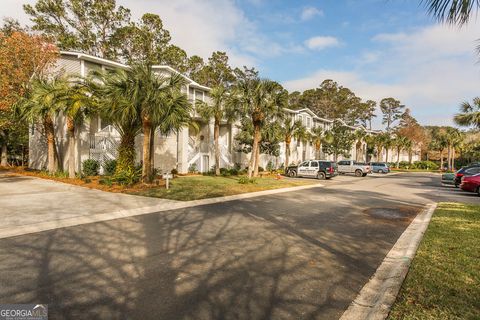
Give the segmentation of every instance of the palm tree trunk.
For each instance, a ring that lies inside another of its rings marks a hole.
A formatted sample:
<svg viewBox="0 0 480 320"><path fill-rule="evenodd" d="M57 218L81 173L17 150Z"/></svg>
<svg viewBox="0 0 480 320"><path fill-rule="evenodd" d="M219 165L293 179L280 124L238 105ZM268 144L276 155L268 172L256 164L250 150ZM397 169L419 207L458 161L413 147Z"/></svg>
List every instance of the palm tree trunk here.
<svg viewBox="0 0 480 320"><path fill-rule="evenodd" d="M454 172L455 168L455 148L453 148L452 151L452 169Z"/></svg>
<svg viewBox="0 0 480 320"><path fill-rule="evenodd" d="M143 150L142 181L145 183L150 183L152 180L151 167L152 169L151 162L151 148L152 128L152 124L148 118L143 118Z"/></svg>
<svg viewBox="0 0 480 320"><path fill-rule="evenodd" d="M154 149L155 129L157 128L152 128L151 132L150 145L150 163L152 175L153 178L153 173L155 166L154 158L155 154Z"/></svg>
<svg viewBox="0 0 480 320"><path fill-rule="evenodd" d="M68 168L69 178L71 179L75 178L75 127L73 119L71 117L67 117L67 126L68 148Z"/></svg>
<svg viewBox="0 0 480 320"><path fill-rule="evenodd" d="M214 138L215 166L215 175L220 175L220 157L219 138L220 125L218 119L215 119L214 128Z"/></svg>
<svg viewBox="0 0 480 320"><path fill-rule="evenodd" d="M289 164L290 150L290 144L289 142L285 142L285 169L287 168Z"/></svg>
<svg viewBox="0 0 480 320"><path fill-rule="evenodd" d="M397 157L396 168L399 169L400 156L401 148L397 148Z"/></svg>
<svg viewBox="0 0 480 320"><path fill-rule="evenodd" d="M255 160L254 171L253 176L256 177L258 176L259 170L259 164L260 158L259 160L260 152L260 144L258 144L255 154Z"/></svg>
<svg viewBox="0 0 480 320"><path fill-rule="evenodd" d="M410 148L408 152L409 160L409 165L410 165L412 164L413 150L411 149Z"/></svg>
<svg viewBox="0 0 480 320"><path fill-rule="evenodd" d="M254 125L254 133L251 156L249 163L248 173L248 177L251 178L253 174L256 165L255 163L256 155L256 151L258 148L259 142L261 135L260 128L258 125ZM257 170L258 172L258 167Z"/></svg>
<svg viewBox="0 0 480 320"><path fill-rule="evenodd" d="M116 169L116 173L123 172L129 170L133 170L135 165L135 134L131 132L122 133L120 144L118 148L118 157Z"/></svg>
<svg viewBox="0 0 480 320"><path fill-rule="evenodd" d="M441 149L440 152L440 170L443 171L443 151L445 150Z"/></svg>
<svg viewBox="0 0 480 320"><path fill-rule="evenodd" d="M447 147L447 165L449 172L451 169L451 147L449 144Z"/></svg>
<svg viewBox="0 0 480 320"><path fill-rule="evenodd" d="M48 160L47 169L50 173L54 173L56 172L58 167L57 166L58 164L56 154L57 154L56 149L55 138L54 125L51 116L46 116L44 119L44 127L47 138L48 151L47 154Z"/></svg>
<svg viewBox="0 0 480 320"><path fill-rule="evenodd" d="M385 162L388 163L389 148L386 148Z"/></svg>
<svg viewBox="0 0 480 320"><path fill-rule="evenodd" d="M0 135L3 139L2 138L3 142L1 146L1 158L0 165L3 166L7 166L8 164L8 153L7 144L6 137L7 139L7 134L5 130L0 130Z"/></svg>

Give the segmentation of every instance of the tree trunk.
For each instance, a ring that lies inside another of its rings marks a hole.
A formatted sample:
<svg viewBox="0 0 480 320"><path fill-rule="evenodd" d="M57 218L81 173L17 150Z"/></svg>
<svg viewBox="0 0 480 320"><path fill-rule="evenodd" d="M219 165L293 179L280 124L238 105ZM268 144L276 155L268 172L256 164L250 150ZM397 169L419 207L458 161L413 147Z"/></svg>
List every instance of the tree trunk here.
<svg viewBox="0 0 480 320"><path fill-rule="evenodd" d="M386 148L385 162L388 163L389 148Z"/></svg>
<svg viewBox="0 0 480 320"><path fill-rule="evenodd" d="M6 166L8 165L8 158L7 139L7 135L6 131L2 130L0 132L0 136L2 136L3 144L2 142L0 153L1 151L1 158L0 165L5 167Z"/></svg>
<svg viewBox="0 0 480 320"><path fill-rule="evenodd" d="M290 150L290 144L289 142L285 142L285 169L287 168L289 164Z"/></svg>
<svg viewBox="0 0 480 320"><path fill-rule="evenodd" d="M396 168L399 169L400 156L401 148L397 148L397 157Z"/></svg>
<svg viewBox="0 0 480 320"><path fill-rule="evenodd" d="M219 138L220 124L218 119L215 119L214 128L214 138L215 166L215 175L220 175L220 157Z"/></svg>
<svg viewBox="0 0 480 320"><path fill-rule="evenodd" d="M455 171L455 148L453 148L452 151L452 171Z"/></svg>
<svg viewBox="0 0 480 320"><path fill-rule="evenodd" d="M118 156L116 169L116 173L118 173L129 170L133 170L135 165L135 134L128 132L124 132L121 137L120 144L118 148Z"/></svg>
<svg viewBox="0 0 480 320"><path fill-rule="evenodd" d="M155 166L154 158L155 154L154 146L155 132L155 128L152 128L151 132L150 145L150 163L152 175L153 177L153 174Z"/></svg>
<svg viewBox="0 0 480 320"><path fill-rule="evenodd" d="M449 144L447 147L447 167L450 172L451 169L451 147Z"/></svg>
<svg viewBox="0 0 480 320"><path fill-rule="evenodd" d="M443 151L445 150L441 149L440 152L440 169L442 172L444 168L443 167Z"/></svg>
<svg viewBox="0 0 480 320"><path fill-rule="evenodd" d="M251 156L249 163L248 173L248 177L251 178L253 174L254 170L255 165L256 166L255 162L256 156L256 151L258 148L259 143L261 135L260 128L258 125L254 125L254 133Z"/></svg>
<svg viewBox="0 0 480 320"><path fill-rule="evenodd" d="M410 165L412 164L413 150L410 149L408 152L409 161L409 165Z"/></svg>
<svg viewBox="0 0 480 320"><path fill-rule="evenodd" d="M47 170L51 173L55 173L57 170L58 166L55 139L54 125L51 116L46 116L44 119L44 127L47 138L48 151L47 156L48 161Z"/></svg>
<svg viewBox="0 0 480 320"><path fill-rule="evenodd" d="M254 171L253 176L256 177L258 176L259 170L259 164L260 158L259 160L260 152L260 144L258 144L255 155L255 160Z"/></svg>
<svg viewBox="0 0 480 320"><path fill-rule="evenodd" d="M68 149L68 168L69 178L73 179L74 177L75 179L75 127L73 119L71 117L67 117L67 127Z"/></svg>
<svg viewBox="0 0 480 320"><path fill-rule="evenodd" d="M152 124L148 118L144 118L142 123L143 127L143 150L142 181L145 183L152 183L151 158L151 152Z"/></svg>

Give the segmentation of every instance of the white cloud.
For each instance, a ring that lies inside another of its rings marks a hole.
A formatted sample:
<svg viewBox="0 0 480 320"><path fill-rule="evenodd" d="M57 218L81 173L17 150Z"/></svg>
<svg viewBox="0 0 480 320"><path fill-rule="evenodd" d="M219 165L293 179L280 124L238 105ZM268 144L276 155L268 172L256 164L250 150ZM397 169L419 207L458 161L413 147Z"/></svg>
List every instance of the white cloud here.
<svg viewBox="0 0 480 320"><path fill-rule="evenodd" d="M302 9L302 11L300 17L302 21L306 21L311 19L317 16L322 16L324 15L323 11L317 8L313 7L306 7Z"/></svg>
<svg viewBox="0 0 480 320"><path fill-rule="evenodd" d="M336 47L340 46L340 42L337 38L329 36L318 36L310 38L309 39L305 41L305 45L310 49L315 50L322 50L331 47Z"/></svg>
<svg viewBox="0 0 480 320"><path fill-rule="evenodd" d="M474 51L476 44L476 39L480 37L480 23L473 23L466 28L458 29L440 25L434 25L418 29L408 33L383 34L375 36L372 40L375 44L382 46L381 53L377 51L366 52L358 59L356 68L347 71L323 69L318 70L305 77L284 82L285 87L290 90L303 90L316 87L325 79L332 79L345 86L349 87L362 98L378 100L391 96L399 99L405 104L413 109L413 113L424 123L439 123L451 124L452 115L457 112L459 103L465 100L469 100L480 94L479 86L480 82L480 66L477 62L478 57Z"/></svg>

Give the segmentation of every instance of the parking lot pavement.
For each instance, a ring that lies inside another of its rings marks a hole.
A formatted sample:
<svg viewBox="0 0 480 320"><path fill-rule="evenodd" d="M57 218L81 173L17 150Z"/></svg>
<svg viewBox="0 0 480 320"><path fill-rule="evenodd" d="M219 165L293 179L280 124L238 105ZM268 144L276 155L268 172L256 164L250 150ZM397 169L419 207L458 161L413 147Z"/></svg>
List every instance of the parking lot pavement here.
<svg viewBox="0 0 480 320"><path fill-rule="evenodd" d="M60 229L0 240L0 303L48 303L50 319L338 319L378 267L387 253L423 205L434 201L459 199L480 203L478 198L441 188L436 176L403 174L359 178L344 176L326 182L324 187L175 210Z"/></svg>

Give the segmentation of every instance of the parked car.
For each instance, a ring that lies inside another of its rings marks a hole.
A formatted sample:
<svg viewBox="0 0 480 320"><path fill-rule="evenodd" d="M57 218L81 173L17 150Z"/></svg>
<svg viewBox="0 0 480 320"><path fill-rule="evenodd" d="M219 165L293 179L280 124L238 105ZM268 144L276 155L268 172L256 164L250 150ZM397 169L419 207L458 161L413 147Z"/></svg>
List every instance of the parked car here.
<svg viewBox="0 0 480 320"><path fill-rule="evenodd" d="M455 184L455 173L444 173L446 174L442 174L442 176L441 180L442 184L453 185Z"/></svg>
<svg viewBox="0 0 480 320"><path fill-rule="evenodd" d="M330 179L338 174L337 165L334 161L322 160L310 160L303 162L297 166L291 166L287 167L286 171L286 175L290 177L314 177L322 180L325 179Z"/></svg>
<svg viewBox="0 0 480 320"><path fill-rule="evenodd" d="M465 191L478 193L476 194L480 197L480 174L475 174L477 175L469 176L464 176L460 185L460 188Z"/></svg>
<svg viewBox="0 0 480 320"><path fill-rule="evenodd" d="M341 174L353 173L355 176L359 177L363 176L364 177L369 173L371 173L371 169L369 165L365 163L358 162L351 160L342 160L338 162L338 172Z"/></svg>
<svg viewBox="0 0 480 320"><path fill-rule="evenodd" d="M455 178L454 183L455 187L457 187L461 184L461 180L465 175L465 177L472 176L476 174L480 173L480 164L476 163L465 167L463 167L455 173Z"/></svg>
<svg viewBox="0 0 480 320"><path fill-rule="evenodd" d="M371 171L375 173L388 173L390 172L390 168L388 164L383 162L372 162L371 164L370 162Z"/></svg>

